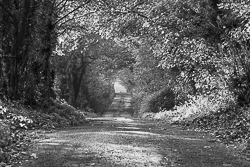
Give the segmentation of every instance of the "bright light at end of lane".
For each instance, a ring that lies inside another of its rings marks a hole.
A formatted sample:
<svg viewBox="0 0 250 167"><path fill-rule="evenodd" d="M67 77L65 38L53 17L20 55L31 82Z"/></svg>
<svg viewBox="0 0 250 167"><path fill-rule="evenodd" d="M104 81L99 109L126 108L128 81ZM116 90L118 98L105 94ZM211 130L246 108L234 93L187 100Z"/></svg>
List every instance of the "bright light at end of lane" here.
<svg viewBox="0 0 250 167"><path fill-rule="evenodd" d="M127 92L126 88L122 85L121 86L120 82L116 81L115 83L114 81L114 88L116 93L127 93Z"/></svg>

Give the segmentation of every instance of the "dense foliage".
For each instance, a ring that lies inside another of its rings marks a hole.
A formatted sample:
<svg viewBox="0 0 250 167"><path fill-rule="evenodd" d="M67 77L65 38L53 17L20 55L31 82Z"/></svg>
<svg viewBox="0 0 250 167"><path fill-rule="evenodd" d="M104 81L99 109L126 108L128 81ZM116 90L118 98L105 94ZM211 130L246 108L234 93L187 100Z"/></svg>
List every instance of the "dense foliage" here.
<svg viewBox="0 0 250 167"><path fill-rule="evenodd" d="M135 60L132 66L130 76L121 74L121 78L128 78L132 83L128 82L124 82L127 87L132 86L135 107L140 111L150 111L147 106L151 106L159 99L164 99L164 96L160 98L155 94L166 87L175 92L175 102L176 106L171 110L162 108L165 113L161 115L173 122L178 122L195 127L211 129L216 132L216 136L223 136L222 138L237 140L244 138L248 139L248 132L245 128L249 123L249 46L249 3L244 1L203 0L173 1L169 0L141 1L133 0L135 1L107 1L100 10L107 12L101 23L102 27L106 32L105 36L110 38L115 37L119 39L123 44L129 47ZM160 106L150 112L158 112Z"/></svg>
<svg viewBox="0 0 250 167"><path fill-rule="evenodd" d="M158 113L168 121L211 130L220 138L236 140L249 137L247 127L249 126L250 72L249 56L250 18L249 12L250 4L246 1L202 0L144 0L86 0L82 1L76 0L40 0L0 0L0 97L6 104L8 100L33 108L25 114L11 114L10 118L3 116L7 109L2 107L0 111L0 119L9 122L15 122L18 129L26 126L27 120L32 120L36 126L52 127L62 124L77 125L85 117L77 117L82 114L73 108L101 113L108 108L114 95L113 82L117 77L133 96L133 106L137 111ZM3 123L0 127L6 127Z"/></svg>

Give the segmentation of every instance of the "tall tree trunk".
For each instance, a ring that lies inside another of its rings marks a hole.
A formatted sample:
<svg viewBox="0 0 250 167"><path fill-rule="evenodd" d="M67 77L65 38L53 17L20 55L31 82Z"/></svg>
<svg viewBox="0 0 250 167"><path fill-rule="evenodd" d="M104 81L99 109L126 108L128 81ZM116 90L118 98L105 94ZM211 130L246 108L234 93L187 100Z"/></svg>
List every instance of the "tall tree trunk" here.
<svg viewBox="0 0 250 167"><path fill-rule="evenodd" d="M43 63L43 71L44 81L43 92L43 96L45 99L49 99L50 97L54 97L53 90L53 72L51 68L50 61L54 47L55 47L56 37L55 24L54 26L53 22L56 18L55 17L55 12L54 14L55 8L53 1L49 0L45 0L43 6L43 15L47 16L42 21L44 25L45 25L44 30L41 31L42 46L41 53L44 58Z"/></svg>
<svg viewBox="0 0 250 167"><path fill-rule="evenodd" d="M28 56L27 52L24 52L24 48L28 48L29 43L24 42L31 37L28 28L30 21L33 17L30 13L31 5L33 0L27 0L10 2L5 0L3 0L1 3L3 13L2 16L2 46L1 46L6 57L5 61L7 68L6 74L8 75L8 88L9 92L8 93L9 97L13 99L18 99L19 87L22 83L19 82L20 76L21 75L20 66L25 56Z"/></svg>
<svg viewBox="0 0 250 167"><path fill-rule="evenodd" d="M74 94L73 106L77 107L77 102L80 90L81 90L82 82L84 74L85 76L87 65L88 67L88 62L84 62L82 57L82 61L80 67L76 67L76 64L74 64L72 71L73 86Z"/></svg>

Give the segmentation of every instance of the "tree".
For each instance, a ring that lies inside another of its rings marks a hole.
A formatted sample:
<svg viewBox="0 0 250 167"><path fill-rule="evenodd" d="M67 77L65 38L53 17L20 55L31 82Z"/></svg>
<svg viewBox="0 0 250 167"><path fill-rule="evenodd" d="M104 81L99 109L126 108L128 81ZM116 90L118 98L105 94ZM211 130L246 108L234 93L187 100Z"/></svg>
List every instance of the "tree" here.
<svg viewBox="0 0 250 167"><path fill-rule="evenodd" d="M46 0L40 3L34 0L10 1L0 0L1 20L1 52L2 50L1 59L2 68L1 75L3 78L1 84L3 88L2 93L9 98L14 99L22 99L34 101L35 96L38 84L43 84L44 98L50 96L51 96L51 83L53 79L51 72L49 59L52 54L52 51L55 45L56 36L55 27L53 23L56 18L54 13L55 5L55 1L48 1ZM44 79L37 80L40 76Z"/></svg>
<svg viewBox="0 0 250 167"><path fill-rule="evenodd" d="M211 95L228 89L228 85L225 85L228 81L232 73L232 69L237 67L230 64L232 59L225 55L221 49L221 45L225 40L227 32L239 26L242 19L235 16L232 11L223 9L220 6L221 1L217 0L201 0L197 1L191 0L186 1L125 1L116 3L107 2L104 11L108 11L106 17L110 19L104 19L103 23L108 34L112 34L132 44L131 50L138 50L138 55L140 49L144 50L143 47L148 46L151 57L147 58L156 60L156 64L152 65L145 74L148 75L156 73L152 70L158 66L164 67L164 75L175 83L177 91L185 94L184 96L190 95L207 94ZM148 61L140 61L147 57L146 53L141 60L136 59L136 64L139 64L138 69L143 66L147 66ZM154 85L158 84L159 78L151 80ZM142 75L136 75L143 78ZM218 84L214 81L220 81ZM144 77L146 79L151 77ZM149 86L150 84L143 84Z"/></svg>
<svg viewBox="0 0 250 167"><path fill-rule="evenodd" d="M231 89L238 98L238 105L243 106L250 104L249 98L250 86L249 88L250 83L249 58L249 48L250 50L249 43L250 32L249 19L250 19L249 14L249 8L250 6L248 2L241 2L235 1L229 2L223 1L220 5L221 10L227 11L227 15L221 18L221 22L226 22L224 29L226 30L223 39L225 40L221 44L221 52L227 56L231 67L230 86Z"/></svg>
<svg viewBox="0 0 250 167"><path fill-rule="evenodd" d="M109 93L112 93L111 89L113 76L116 71L124 66L128 65L130 61L129 57L129 53L126 48L122 47L112 40L103 39L100 35L87 31L83 30L79 31L72 30L72 34L77 34L73 40L71 36L66 35L60 40L62 41L61 45L57 47L57 55L55 58L54 62L57 63L58 69L58 75L61 79L61 84L60 86L61 90L60 97L64 99L71 104L76 107L83 107L90 106L95 109L97 101L103 103L100 98L105 94L106 97L109 97ZM102 88L107 88L107 92ZM100 103L99 106L103 106ZM84 103L81 101L85 101Z"/></svg>
<svg viewBox="0 0 250 167"><path fill-rule="evenodd" d="M51 58L53 55L56 47L58 36L63 33L67 27L63 27L69 21L90 1L85 2L81 1L54 0L52 1L46 0L41 2L34 0L21 0L23 1L10 0L12 1L0 0L0 9L1 13L0 16L1 24L0 28L1 33L0 37L1 39L0 43L1 59L0 73L1 81L0 83L1 87L1 93L8 98L15 100L21 100L28 104L40 104L51 98L55 98L55 95L53 91L53 87L55 76L55 72L51 63Z"/></svg>

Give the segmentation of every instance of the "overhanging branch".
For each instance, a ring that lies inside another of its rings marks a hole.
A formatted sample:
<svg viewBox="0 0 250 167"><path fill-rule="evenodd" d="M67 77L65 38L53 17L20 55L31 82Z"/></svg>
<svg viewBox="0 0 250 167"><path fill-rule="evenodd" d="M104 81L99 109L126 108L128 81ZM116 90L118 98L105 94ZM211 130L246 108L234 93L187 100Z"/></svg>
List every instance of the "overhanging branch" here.
<svg viewBox="0 0 250 167"><path fill-rule="evenodd" d="M75 12L86 5L91 2L91 0L87 0L87 2L79 6L68 13L60 18L56 21L55 22L53 25L55 25L62 20L71 14Z"/></svg>

